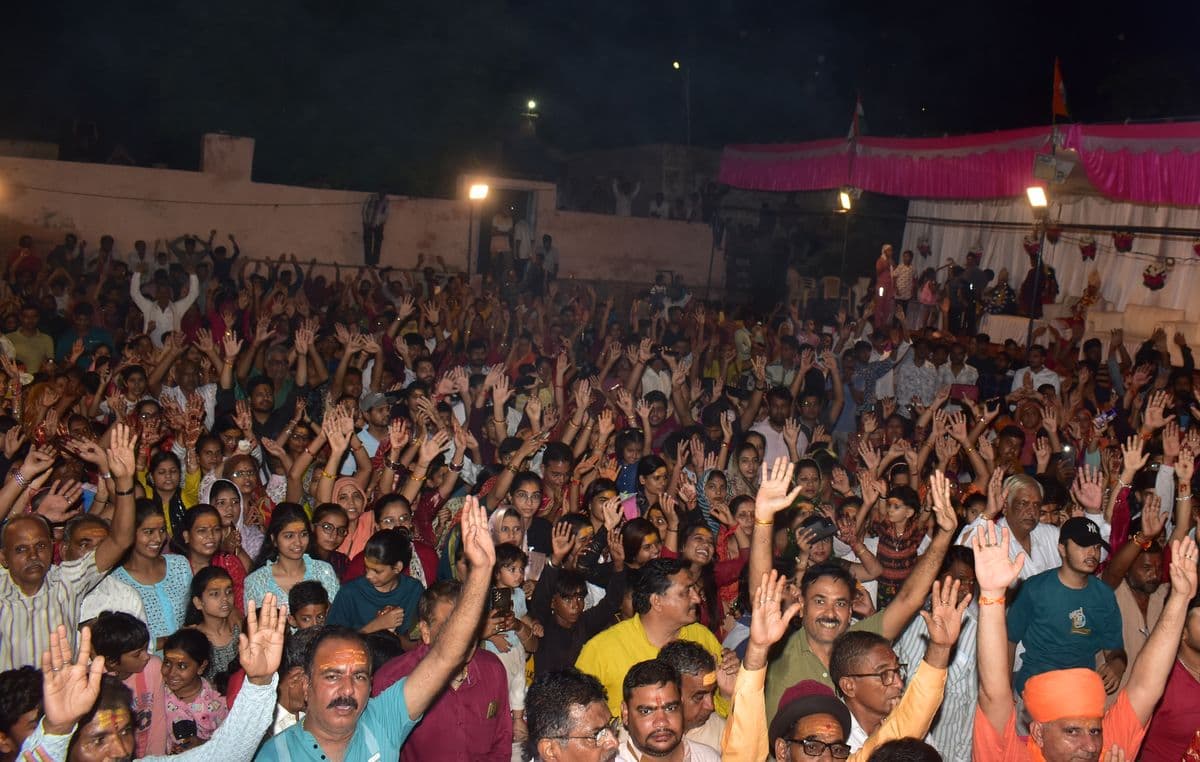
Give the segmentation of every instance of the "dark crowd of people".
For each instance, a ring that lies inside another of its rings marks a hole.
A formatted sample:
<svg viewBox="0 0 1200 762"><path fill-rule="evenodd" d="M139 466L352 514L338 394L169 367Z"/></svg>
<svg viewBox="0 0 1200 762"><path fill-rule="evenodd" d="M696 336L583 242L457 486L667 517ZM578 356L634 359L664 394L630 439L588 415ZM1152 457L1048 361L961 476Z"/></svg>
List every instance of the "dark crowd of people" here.
<svg viewBox="0 0 1200 762"><path fill-rule="evenodd" d="M1079 344L1080 325L1023 347L905 314L908 301L885 289L860 310L810 311L798 300L740 307L694 297L676 281L621 300L545 268L534 279L463 275L444 268L338 267L251 255L212 235L92 246L72 234L50 247L24 236L5 260L0 295L0 761L21 760L670 760L1078 761L1200 760L1200 616L1193 494L1200 428L1192 355L1183 338L1159 333L1130 356L1121 336ZM912 273L900 272L904 294L913 299Z"/></svg>

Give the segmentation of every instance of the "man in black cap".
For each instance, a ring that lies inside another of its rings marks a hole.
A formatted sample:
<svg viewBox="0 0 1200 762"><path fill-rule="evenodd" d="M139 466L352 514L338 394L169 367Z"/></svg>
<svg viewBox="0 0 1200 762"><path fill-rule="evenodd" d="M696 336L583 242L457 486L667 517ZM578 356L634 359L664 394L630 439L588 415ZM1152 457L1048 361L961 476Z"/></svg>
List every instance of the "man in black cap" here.
<svg viewBox="0 0 1200 762"><path fill-rule="evenodd" d="M836 698L828 687L817 681L807 680L799 683L784 692L779 709L769 727L769 740L774 759L778 762L804 756L822 758L827 750L834 759L846 759L850 753L850 747L846 742L851 726L850 713L846 706Z"/></svg>
<svg viewBox="0 0 1200 762"><path fill-rule="evenodd" d="M1102 664L1097 670L1110 694L1117 689L1126 666L1126 656L1123 648L1122 621L1113 590L1094 574L1100 562L1101 547L1108 549L1095 522L1083 517L1073 517L1061 526L1058 549L1063 562L1061 566L1034 576L1024 582L1007 616L1007 627L1011 653L1020 642L1025 648L1021 665L1014 678L1014 692L1019 695L1029 677L1053 670L1083 667L1095 669L1097 653L1103 653Z"/></svg>

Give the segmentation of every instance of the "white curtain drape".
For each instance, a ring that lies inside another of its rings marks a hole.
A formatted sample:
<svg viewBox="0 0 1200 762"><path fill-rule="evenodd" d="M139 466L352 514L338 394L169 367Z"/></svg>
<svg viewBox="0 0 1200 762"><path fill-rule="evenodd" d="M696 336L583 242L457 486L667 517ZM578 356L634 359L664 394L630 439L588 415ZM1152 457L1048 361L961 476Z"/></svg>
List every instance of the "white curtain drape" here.
<svg viewBox="0 0 1200 762"><path fill-rule="evenodd" d="M1059 301L1070 301L1082 294L1092 269L1100 272L1102 298L1120 312L1130 305L1142 305L1186 310L1190 320L1200 320L1200 258L1194 253L1191 240L1145 235L1136 236L1130 254L1116 253L1110 233L1093 232L1098 252L1095 261L1082 261L1078 242L1087 232L1064 230L1057 244L1045 243L1044 259L1055 268L1060 290ZM1032 233L1034 218L1025 198L988 201L957 201L911 200L901 249L913 249L915 256L914 266L919 273L927 267L942 267L950 257L962 264L968 251L977 248L983 252L982 266L998 273L1007 268L1010 284L1016 291L1031 267L1022 242L1026 234ZM1053 221L1090 226L1138 226L1200 229L1200 209L1140 205L1111 201L1098 197L1071 197L1051 200L1049 219ZM1143 270L1159 256L1175 258L1175 266L1169 271L1164 289L1152 292L1143 285ZM918 240L928 238L933 253L926 259L917 252ZM988 228L989 222L1023 223L1017 230ZM919 221L913 218L964 221L960 222ZM941 271L939 280L944 282L948 273Z"/></svg>

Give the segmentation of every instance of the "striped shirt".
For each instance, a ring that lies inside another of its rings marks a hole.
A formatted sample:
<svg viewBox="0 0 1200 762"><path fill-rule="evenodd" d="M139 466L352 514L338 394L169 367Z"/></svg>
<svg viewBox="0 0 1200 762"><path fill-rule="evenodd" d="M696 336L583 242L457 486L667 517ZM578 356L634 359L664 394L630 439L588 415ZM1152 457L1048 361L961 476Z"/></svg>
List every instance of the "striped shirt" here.
<svg viewBox="0 0 1200 762"><path fill-rule="evenodd" d="M942 704L926 738L947 760L971 760L972 735L978 694L978 679L976 665L976 654L978 619L978 606L973 601L964 614L960 636L953 650L953 655L948 668ZM929 640L928 630L923 618L918 615L892 647L899 661L910 665L919 663L927 649Z"/></svg>
<svg viewBox="0 0 1200 762"><path fill-rule="evenodd" d="M81 599L101 582L105 574L95 567L94 551L79 559L52 566L46 575L41 588L32 596L26 596L14 582L7 570L0 574L0 671L13 669L26 665L39 666L42 652L48 649L50 636L60 624L65 625L74 649Z"/></svg>

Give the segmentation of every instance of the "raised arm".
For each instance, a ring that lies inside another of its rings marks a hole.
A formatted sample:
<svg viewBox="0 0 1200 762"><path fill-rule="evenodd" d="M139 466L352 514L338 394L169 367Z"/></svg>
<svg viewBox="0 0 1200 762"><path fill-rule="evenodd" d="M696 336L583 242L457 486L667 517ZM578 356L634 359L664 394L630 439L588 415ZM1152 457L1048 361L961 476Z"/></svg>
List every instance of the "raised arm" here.
<svg viewBox="0 0 1200 762"><path fill-rule="evenodd" d="M452 676L459 670L479 635L479 626L495 560L495 551L487 522L487 512L474 496L466 496L462 515L462 530L463 552L468 564L468 573L457 603L430 650L405 681L396 684L403 685L404 696L409 717L420 717L445 688Z"/></svg>
<svg viewBox="0 0 1200 762"><path fill-rule="evenodd" d="M1197 592L1197 546L1191 538L1186 537L1171 544L1172 556L1170 567L1171 589L1161 615L1145 645L1132 666L1130 678L1125 688L1130 703L1142 726L1150 721L1155 707L1161 698L1175 661L1190 602Z"/></svg>
<svg viewBox="0 0 1200 762"><path fill-rule="evenodd" d="M781 457L776 459L769 472L766 462L762 464L762 476L761 483L755 498L755 523L752 531L748 578L751 584L750 597L752 601L758 594L757 582L762 580L763 576L772 569L772 547L775 514L791 505L799 495L800 487L790 490L795 466L785 458Z"/></svg>
<svg viewBox="0 0 1200 762"><path fill-rule="evenodd" d="M1022 552L1013 560L1009 560L1009 530L1005 527L998 527L986 519L970 539L975 559L975 571L980 590L977 647L979 682L978 706L997 734L1003 736L1007 724L1015 709L1011 683L1012 677L1008 654L1008 641L1005 612L1005 597L1010 584L1017 579L1026 557Z"/></svg>
<svg viewBox="0 0 1200 762"><path fill-rule="evenodd" d="M118 563L133 543L135 526L135 491L134 487L136 434L125 424L116 423L110 431L109 448L107 453L108 465L113 478L115 505L110 534L95 548L95 565L101 571L107 571Z"/></svg>

